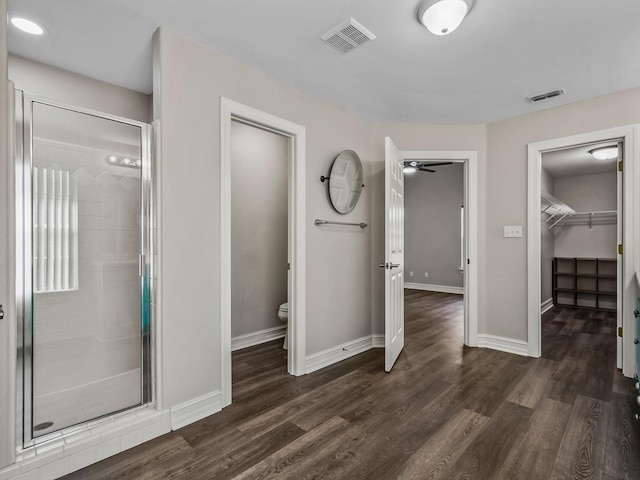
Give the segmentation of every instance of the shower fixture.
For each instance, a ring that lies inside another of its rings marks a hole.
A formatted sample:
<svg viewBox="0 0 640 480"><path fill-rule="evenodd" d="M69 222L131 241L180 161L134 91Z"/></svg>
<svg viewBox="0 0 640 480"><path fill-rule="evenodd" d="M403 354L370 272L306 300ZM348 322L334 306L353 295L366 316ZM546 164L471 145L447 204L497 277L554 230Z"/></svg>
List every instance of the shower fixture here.
<svg viewBox="0 0 640 480"><path fill-rule="evenodd" d="M105 158L106 163L111 165L137 169L141 168L141 159L132 159L128 157L119 156L115 155L110 155Z"/></svg>

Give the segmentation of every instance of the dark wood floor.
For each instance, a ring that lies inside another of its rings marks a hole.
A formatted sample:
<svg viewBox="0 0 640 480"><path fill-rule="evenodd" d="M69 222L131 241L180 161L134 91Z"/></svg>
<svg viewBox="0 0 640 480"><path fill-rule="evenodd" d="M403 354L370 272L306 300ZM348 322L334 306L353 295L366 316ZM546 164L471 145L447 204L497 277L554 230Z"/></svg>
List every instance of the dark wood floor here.
<svg viewBox="0 0 640 480"><path fill-rule="evenodd" d="M533 359L490 350L463 348L462 297L447 294L406 291L406 346L391 374L384 373L383 349L372 350L310 375L297 378L288 376L280 341L234 353L234 404L220 413L65 477L71 479L346 479L482 479L640 479L640 431L633 417L632 381L623 378L615 368L614 315L571 309L554 309L543 317L543 358Z"/></svg>

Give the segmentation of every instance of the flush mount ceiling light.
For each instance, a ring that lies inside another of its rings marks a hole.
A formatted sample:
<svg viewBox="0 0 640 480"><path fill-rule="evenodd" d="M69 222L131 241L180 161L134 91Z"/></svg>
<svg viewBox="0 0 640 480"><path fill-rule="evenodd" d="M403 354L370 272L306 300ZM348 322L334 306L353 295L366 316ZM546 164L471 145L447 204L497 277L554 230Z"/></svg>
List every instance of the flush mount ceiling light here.
<svg viewBox="0 0 640 480"><path fill-rule="evenodd" d="M474 0L423 0L418 9L418 19L430 32L436 35L445 35L454 31L462 22L471 8Z"/></svg>
<svg viewBox="0 0 640 480"><path fill-rule="evenodd" d="M43 27L36 23L32 21L25 18L19 17L12 17L11 20L12 25L18 29L29 34L39 36L45 35L46 31Z"/></svg>
<svg viewBox="0 0 640 480"><path fill-rule="evenodd" d="M588 151L592 156L598 160L610 160L618 157L618 146L607 146L603 147L598 147Z"/></svg>

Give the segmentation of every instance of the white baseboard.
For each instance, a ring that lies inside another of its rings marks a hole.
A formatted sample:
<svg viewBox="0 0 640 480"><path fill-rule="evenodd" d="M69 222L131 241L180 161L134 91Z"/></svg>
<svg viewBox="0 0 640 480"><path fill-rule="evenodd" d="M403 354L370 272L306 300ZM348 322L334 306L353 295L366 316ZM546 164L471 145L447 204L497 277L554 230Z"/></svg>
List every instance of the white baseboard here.
<svg viewBox="0 0 640 480"><path fill-rule="evenodd" d="M464 294L464 287L447 286L427 284L405 282L404 287L406 289L412 289L444 293L459 294Z"/></svg>
<svg viewBox="0 0 640 480"><path fill-rule="evenodd" d="M528 356L528 343L524 341L486 334L478 334L478 347L488 348L509 353L525 356Z"/></svg>
<svg viewBox="0 0 640 480"><path fill-rule="evenodd" d="M217 390L175 406L170 409L171 417L171 429L176 430L222 410L221 399L221 392Z"/></svg>
<svg viewBox="0 0 640 480"><path fill-rule="evenodd" d="M541 303L541 314L543 314L545 313L554 307L553 300L553 298L550 298Z"/></svg>
<svg viewBox="0 0 640 480"><path fill-rule="evenodd" d="M286 325L281 326L275 327L263 330L248 334L242 335L232 338L231 343L231 350L234 351L265 343L285 337Z"/></svg>
<svg viewBox="0 0 640 480"><path fill-rule="evenodd" d="M374 336L366 336L319 352L306 357L306 373L311 373L346 359L375 347L379 348L379 335ZM382 346L384 346L384 336L382 336Z"/></svg>
<svg viewBox="0 0 640 480"><path fill-rule="evenodd" d="M372 344L373 348L385 348L385 335L372 335Z"/></svg>

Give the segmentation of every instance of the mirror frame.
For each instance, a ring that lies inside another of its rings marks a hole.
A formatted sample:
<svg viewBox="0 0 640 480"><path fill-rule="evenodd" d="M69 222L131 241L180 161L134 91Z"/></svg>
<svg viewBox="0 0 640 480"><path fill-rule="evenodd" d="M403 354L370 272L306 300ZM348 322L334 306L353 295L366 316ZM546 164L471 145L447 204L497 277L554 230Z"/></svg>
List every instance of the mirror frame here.
<svg viewBox="0 0 640 480"><path fill-rule="evenodd" d="M323 183L328 179L327 192L328 200L333 210L342 215L345 215L351 212L357 205L363 189L365 185L362 183L356 198L351 206L343 211L338 210L331 197L331 187L333 175L333 171L337 161L344 156L348 156L351 161L356 161L362 179L364 178L364 174L361 160L358 154L352 150L343 150L336 156L331 165L330 171L328 176L321 176L321 180Z"/></svg>

